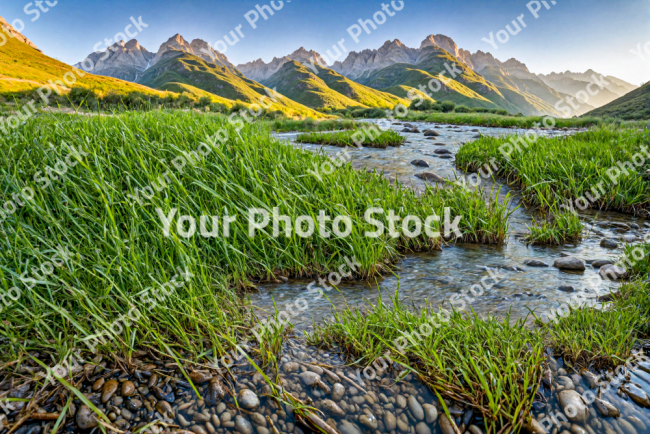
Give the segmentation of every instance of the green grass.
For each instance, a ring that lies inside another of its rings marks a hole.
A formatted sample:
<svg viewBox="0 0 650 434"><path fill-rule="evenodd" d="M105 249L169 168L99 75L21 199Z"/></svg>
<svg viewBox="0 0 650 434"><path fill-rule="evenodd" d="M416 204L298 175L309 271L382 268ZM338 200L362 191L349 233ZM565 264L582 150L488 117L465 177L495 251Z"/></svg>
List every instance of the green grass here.
<svg viewBox="0 0 650 434"><path fill-rule="evenodd" d="M543 127L544 116L510 116L488 113L450 113L409 111L408 115L401 120L406 121L420 121L461 125L474 126L496 127L503 128L509 127L526 128L534 128L536 123ZM559 128L582 128L602 124L605 122L600 118L587 117L583 118L572 118L568 119L554 118L555 126Z"/></svg>
<svg viewBox="0 0 650 434"><path fill-rule="evenodd" d="M155 111L98 117L46 115L31 119L9 136L0 137L0 172L6 199L28 186L36 191L33 199L1 223L0 273L4 292L16 285L23 295L4 310L0 333L8 338L1 343L4 358L17 357L23 346L63 355L73 348L84 347L83 339L107 327L135 306L144 314L117 333L116 349L167 345L172 349L187 348L195 355L204 355L211 348L220 357L251 329L250 311L232 290L251 286L255 279L281 275L296 277L319 276L337 269L353 256L360 265L356 277L365 278L389 271L402 252L440 249L442 240L424 235L415 238L367 237L362 233L376 230L362 218L366 208L377 207L394 210L402 217L408 214L425 217L451 206L451 218L462 214L460 240L502 242L507 234L507 206L485 201L481 192L468 192L461 189L429 190L421 194L393 185L384 177L352 169L348 164L336 169L322 181L307 171L331 161L326 155L306 152L272 138L263 124L248 124L239 133L221 115ZM269 228L249 238L247 215L251 208L278 209L293 218L305 214L315 218L320 210L333 217L346 214L352 220L352 234L346 238L321 236L317 231L312 237L273 237ZM164 237L157 207L166 214L175 207L179 215L236 215L228 238L179 237L174 224L169 238ZM37 281L32 289L18 276L37 270L53 256L59 245L69 249L69 258L50 275ZM67 160L78 163L46 188L38 188L33 179L81 147L88 156L79 155ZM170 161L195 152L223 127L231 139L210 148L212 152L179 171ZM156 291L159 302L152 308L149 288L158 288L178 274L177 266L195 276L167 294ZM141 204L128 197L153 184L163 188ZM434 222L434 230L441 230L441 222ZM386 225L386 215L375 216Z"/></svg>
<svg viewBox="0 0 650 434"><path fill-rule="evenodd" d="M570 202L577 209L575 200L582 197L594 199L585 201L590 208L613 210L641 215L648 215L647 207L650 203L650 185L641 177L649 168L647 155L642 165L619 176L615 184L607 172L618 163L632 162L632 157L641 151L641 146L647 145L648 130L639 131L635 129L606 126L566 137L539 138L532 144L518 152L514 147L509 160L498 150L505 142L510 146L509 137L483 137L462 146L456 157L458 167L472 172L493 159L500 168L500 172L510 184L520 186L525 202L547 209Z"/></svg>
<svg viewBox="0 0 650 434"><path fill-rule="evenodd" d="M526 242L535 245L562 245L568 243L579 241L582 237L583 226L578 215L567 211L559 211L555 205L553 209L543 215L540 222L533 220L533 225L529 227L530 234L526 238Z"/></svg>
<svg viewBox="0 0 650 434"><path fill-rule="evenodd" d="M589 116L611 117L629 120L650 120L650 82L649 82L613 101L586 114Z"/></svg>
<svg viewBox="0 0 650 434"><path fill-rule="evenodd" d="M327 145L343 147L352 147L360 145L365 147L382 148L401 146L405 142L405 137L392 130L383 131L378 134L370 133L365 133L363 129L358 129L354 131L347 131L324 133L303 133L298 135L296 139L297 143L305 143Z"/></svg>
<svg viewBox="0 0 650 434"><path fill-rule="evenodd" d="M272 131L280 133L285 132L300 132L323 131L355 130L360 126L352 120L321 120L317 121L312 119L301 120L285 119L277 119L269 124Z"/></svg>

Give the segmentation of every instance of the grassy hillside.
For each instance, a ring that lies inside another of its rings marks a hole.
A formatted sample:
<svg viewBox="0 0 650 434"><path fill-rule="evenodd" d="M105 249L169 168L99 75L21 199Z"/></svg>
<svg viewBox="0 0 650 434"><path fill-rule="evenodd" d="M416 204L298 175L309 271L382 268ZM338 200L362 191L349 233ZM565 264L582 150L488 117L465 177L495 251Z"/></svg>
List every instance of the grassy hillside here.
<svg viewBox="0 0 650 434"><path fill-rule="evenodd" d="M98 95L103 96L111 93L123 95L136 92L148 95L164 96L168 93L154 90L144 86L109 77L99 76L87 73L82 78L73 72L73 67L57 60L49 57L28 45L13 38L7 38L7 42L0 46L0 96L23 96L31 94L37 89L51 80L55 82L61 80L66 73L73 73L77 79L73 86L91 89ZM66 89L58 89L62 92L66 92ZM57 95L54 91L51 95Z"/></svg>
<svg viewBox="0 0 650 434"><path fill-rule="evenodd" d="M650 119L650 81L644 85L613 101L601 107L587 113L585 116L616 117L626 120L643 120Z"/></svg>
<svg viewBox="0 0 650 434"><path fill-rule="evenodd" d="M409 93L412 89L413 92L412 95L420 95L423 99L428 100L435 102L436 101L418 89L408 86L402 85L398 85L382 89L380 89L381 91L392 94L400 98L408 100Z"/></svg>
<svg viewBox="0 0 650 434"><path fill-rule="evenodd" d="M175 92L181 94L186 94L192 97L193 99L198 100L204 97L210 98L211 102L222 104L230 108L236 103L236 101L222 97L187 84L181 83L169 82L160 87L160 90Z"/></svg>
<svg viewBox="0 0 650 434"><path fill-rule="evenodd" d="M251 104L259 104L262 96L268 97L263 100L264 104L271 102L265 87L255 81L247 79L239 73L234 73L227 69L185 52L175 51L169 53L168 57L146 71L140 80L140 83L153 88L163 88L171 83L186 85L205 91L228 100L239 100ZM280 95L278 95L271 110L279 110L289 116L299 116L322 117L319 113L305 106Z"/></svg>
<svg viewBox="0 0 650 434"><path fill-rule="evenodd" d="M264 84L291 99L312 108L319 109L329 108L334 109L343 109L349 107L366 107L368 106L344 95L329 87L322 77L324 74L315 75L310 69L296 61L292 61L285 64L274 74L264 82Z"/></svg>

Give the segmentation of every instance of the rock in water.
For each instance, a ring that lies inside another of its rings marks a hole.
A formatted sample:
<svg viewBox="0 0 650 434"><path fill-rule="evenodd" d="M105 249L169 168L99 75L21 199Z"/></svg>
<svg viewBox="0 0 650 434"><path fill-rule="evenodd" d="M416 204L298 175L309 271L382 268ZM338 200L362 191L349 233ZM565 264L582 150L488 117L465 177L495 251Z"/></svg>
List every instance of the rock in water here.
<svg viewBox="0 0 650 434"><path fill-rule="evenodd" d="M447 149L443 148L439 149L434 150L434 153L438 155L451 154L453 153Z"/></svg>
<svg viewBox="0 0 650 434"><path fill-rule="evenodd" d="M459 431L454 421L449 419L446 415L447 414L442 414L439 419L439 422L440 428L443 434L459 434Z"/></svg>
<svg viewBox="0 0 650 434"><path fill-rule="evenodd" d="M133 382L129 381L125 381L122 385L121 390L121 395L125 397L130 397L134 395L136 391L136 388Z"/></svg>
<svg viewBox="0 0 650 434"><path fill-rule="evenodd" d="M208 373L202 372L197 372L199 371L190 373L190 378L193 383L198 385L203 384L209 381L212 377L212 375Z"/></svg>
<svg viewBox="0 0 650 434"><path fill-rule="evenodd" d="M361 434L361 432L355 425L348 421L344 419L342 420L341 420L337 427L339 431L343 434Z"/></svg>
<svg viewBox="0 0 650 434"><path fill-rule="evenodd" d="M426 137L430 137L439 136L439 133L434 130L429 130L424 133L425 138Z"/></svg>
<svg viewBox="0 0 650 434"><path fill-rule="evenodd" d="M386 428L388 431L392 431L396 429L397 424L396 419L392 412L388 411L384 411L384 424Z"/></svg>
<svg viewBox="0 0 650 434"><path fill-rule="evenodd" d="M622 390L637 404L643 407L648 408L650 407L650 401L647 394L640 387L633 383L628 383L621 387Z"/></svg>
<svg viewBox="0 0 650 434"><path fill-rule="evenodd" d="M220 381L219 377L215 376L210 381L208 385L207 392L205 399L208 404L212 406L219 404L219 403L225 395L225 389Z"/></svg>
<svg viewBox="0 0 650 434"><path fill-rule="evenodd" d="M313 372L304 372L299 375L300 378L306 386L313 386L318 383L321 379L320 375L317 374Z"/></svg>
<svg viewBox="0 0 650 434"><path fill-rule="evenodd" d="M586 421L588 414L588 410L581 397L575 390L563 390L558 394L558 398L560 405L568 419L572 422L580 423Z"/></svg>
<svg viewBox="0 0 650 434"><path fill-rule="evenodd" d="M96 427L98 423L96 419L96 416L92 410L86 405L82 405L77 412L75 419L78 427L85 430Z"/></svg>
<svg viewBox="0 0 650 434"><path fill-rule="evenodd" d="M415 175L415 176L426 181L437 182L444 182L447 180L446 179L436 174L429 172L424 172L420 173Z"/></svg>
<svg viewBox="0 0 650 434"><path fill-rule="evenodd" d="M429 165L426 161L418 159L417 160L413 160L410 164L415 166L418 167L429 167Z"/></svg>
<svg viewBox="0 0 650 434"><path fill-rule="evenodd" d="M622 268L612 264L608 264L601 267L599 273L602 278L606 280L617 280L624 279L628 277L626 270Z"/></svg>
<svg viewBox="0 0 650 434"><path fill-rule="evenodd" d="M336 401L340 401L343 397L345 393L345 388L342 384L338 383L335 383L332 388L332 392L331 394L332 400Z"/></svg>
<svg viewBox="0 0 650 434"><path fill-rule="evenodd" d="M600 246L602 247L610 249L616 249L618 246L618 244L616 240L610 238L606 238L602 240L601 239Z"/></svg>
<svg viewBox="0 0 650 434"><path fill-rule="evenodd" d="M418 420L423 420L424 418L424 411L422 407L418 401L417 400L415 396L412 395L408 398L407 402L410 410L414 417Z"/></svg>
<svg viewBox="0 0 650 434"><path fill-rule="evenodd" d="M237 415L235 419L235 429L242 434L253 434L253 429L252 425L247 419L240 415Z"/></svg>
<svg viewBox="0 0 650 434"><path fill-rule="evenodd" d="M421 422L417 424L415 428L417 434L431 434L431 431L427 424L423 422Z"/></svg>
<svg viewBox="0 0 650 434"><path fill-rule="evenodd" d="M428 424L432 424L436 421L438 417L438 413L437 409L434 405L428 404L423 404L422 406L424 410L425 418L425 419Z"/></svg>
<svg viewBox="0 0 650 434"><path fill-rule="evenodd" d="M375 416L370 414L364 414L360 416L359 417L359 423L360 423L369 428L373 430L377 430L378 426L378 422Z"/></svg>
<svg viewBox="0 0 650 434"><path fill-rule="evenodd" d="M108 380L103 386L102 391L102 395L101 397L102 403L106 403L113 395L117 390L118 388L118 382L115 380Z"/></svg>
<svg viewBox="0 0 650 434"><path fill-rule="evenodd" d="M591 264L592 267L595 268L599 268L606 265L613 264L612 261L606 260L594 260Z"/></svg>
<svg viewBox="0 0 650 434"><path fill-rule="evenodd" d="M335 416L345 416L345 413L334 401L327 399L322 402L322 408L327 412Z"/></svg>
<svg viewBox="0 0 650 434"><path fill-rule="evenodd" d="M547 266L549 265L544 262L537 260L527 260L523 262L525 263L523 264L534 267L549 267Z"/></svg>
<svg viewBox="0 0 650 434"><path fill-rule="evenodd" d="M553 267L563 270L570 270L583 271L585 270L585 266L583 262L577 258L573 257L565 257L558 259L554 262Z"/></svg>
<svg viewBox="0 0 650 434"><path fill-rule="evenodd" d="M524 424L523 428L523 432L527 434L547 434L546 430L543 427L536 419L532 418L532 419Z"/></svg>
<svg viewBox="0 0 650 434"><path fill-rule="evenodd" d="M239 391L237 400L239 404L243 407L247 409L253 409L257 408L260 404L259 398L257 396L254 392L248 389L243 389Z"/></svg>
<svg viewBox="0 0 650 434"><path fill-rule="evenodd" d="M613 405L607 401L595 397L594 403L598 411L605 417L617 417L620 415L620 411Z"/></svg>

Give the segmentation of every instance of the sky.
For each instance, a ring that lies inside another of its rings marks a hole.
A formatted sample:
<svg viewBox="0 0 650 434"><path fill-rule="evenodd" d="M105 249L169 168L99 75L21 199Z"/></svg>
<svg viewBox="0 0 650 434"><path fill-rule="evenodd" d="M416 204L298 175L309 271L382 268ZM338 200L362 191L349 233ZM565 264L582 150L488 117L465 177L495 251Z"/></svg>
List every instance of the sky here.
<svg viewBox="0 0 650 434"><path fill-rule="evenodd" d="M270 6L271 1L257 0L65 0L32 3L26 0L1 0L0 15L11 23L18 19L24 23L23 33L47 55L71 64L81 61L96 48L105 49L107 39L112 40L130 24L129 32L149 51L156 52L162 43L178 32L188 41L197 38L204 39L215 47L232 31L240 40L232 46L226 45L225 54L234 65L262 58L265 62L289 54L301 46L323 54L340 40L348 52L379 48L385 41L398 39L407 46L417 48L428 34L441 34L451 37L463 50L489 52L502 61L513 57L525 63L531 72L544 74L569 70L580 73L590 68L602 74L615 76L637 85L650 80L650 0L546 0L547 8L539 0L414 0L392 1L358 0L276 0L274 13L265 20L255 7ZM381 19L382 4L388 5L384 22L368 34L362 30L356 42L348 30L360 20ZM506 25L515 30L512 22L521 16L526 26L517 34L504 37ZM131 16L137 22L141 18L140 32L132 23ZM490 40L491 32L497 48L484 39Z"/></svg>

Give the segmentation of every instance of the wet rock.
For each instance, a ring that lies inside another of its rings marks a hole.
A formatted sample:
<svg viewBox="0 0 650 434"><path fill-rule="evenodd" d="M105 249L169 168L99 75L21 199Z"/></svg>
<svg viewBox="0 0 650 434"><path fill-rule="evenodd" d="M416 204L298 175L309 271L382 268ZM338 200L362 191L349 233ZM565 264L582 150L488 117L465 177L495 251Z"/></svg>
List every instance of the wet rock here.
<svg viewBox="0 0 650 434"><path fill-rule="evenodd" d="M303 383L308 386L313 386L321 380L321 376L313 372L304 372L299 375L299 376Z"/></svg>
<svg viewBox="0 0 650 434"><path fill-rule="evenodd" d="M378 427L378 422L375 416L371 414L364 414L359 417L359 423L375 431Z"/></svg>
<svg viewBox="0 0 650 434"><path fill-rule="evenodd" d="M240 405L245 408L250 410L259 407L260 403L258 396L252 391L248 389L243 389L239 391L237 400Z"/></svg>
<svg viewBox="0 0 650 434"><path fill-rule="evenodd" d="M100 378L93 383L92 388L93 391L97 391L101 389L105 382L105 380L104 378Z"/></svg>
<svg viewBox="0 0 650 434"><path fill-rule="evenodd" d="M593 388L598 387L599 383L599 377L589 371L585 369L581 372L582 377L589 386L591 388Z"/></svg>
<svg viewBox="0 0 650 434"><path fill-rule="evenodd" d="M127 402L127 408L132 411L136 411L140 409L141 408L143 404L141 400L137 399L132 399Z"/></svg>
<svg viewBox="0 0 650 434"><path fill-rule="evenodd" d="M567 376L559 376L556 381L557 385L562 387L568 390L573 390L575 389L575 385L572 379Z"/></svg>
<svg viewBox="0 0 650 434"><path fill-rule="evenodd" d="M299 371L300 365L296 362L289 362L284 364L282 368L285 373L291 373Z"/></svg>
<svg viewBox="0 0 650 434"><path fill-rule="evenodd" d="M423 172L415 175L417 177L426 181L435 182L444 182L447 180L446 179L438 175L431 172Z"/></svg>
<svg viewBox="0 0 650 434"><path fill-rule="evenodd" d="M172 408L169 402L168 402L164 400L161 400L156 403L155 408L160 414L166 417L171 417L173 413L172 412Z"/></svg>
<svg viewBox="0 0 650 434"><path fill-rule="evenodd" d="M225 389L222 384L219 378L215 376L210 380L207 388L207 392L205 395L205 399L208 404L212 406L219 404L221 400L225 395Z"/></svg>
<svg viewBox="0 0 650 434"><path fill-rule="evenodd" d="M614 239L608 238L604 238L606 239L601 240L600 245L602 247L610 249L614 249L618 247L618 244L616 240Z"/></svg>
<svg viewBox="0 0 650 434"><path fill-rule="evenodd" d="M402 129L401 132L404 133L410 133L411 131L411 129L407 127L407 128Z"/></svg>
<svg viewBox="0 0 650 434"><path fill-rule="evenodd" d="M428 163L426 161L418 159L411 161L411 163L410 164L415 166L418 167L430 167Z"/></svg>
<svg viewBox="0 0 650 434"><path fill-rule="evenodd" d="M323 371L328 380L334 384L336 383L340 383L341 381L340 377L338 375L331 371L327 369L323 369Z"/></svg>
<svg viewBox="0 0 650 434"><path fill-rule="evenodd" d="M637 430L626 420L623 418L619 418L618 421L619 426L625 434L637 434Z"/></svg>
<svg viewBox="0 0 650 434"><path fill-rule="evenodd" d="M331 396L332 400L336 401L340 401L343 397L345 393L345 388L342 384L338 383L335 383L332 388Z"/></svg>
<svg viewBox="0 0 650 434"><path fill-rule="evenodd" d="M479 134L475 134L477 135L473 135L472 138L473 139L478 139L482 136Z"/></svg>
<svg viewBox="0 0 650 434"><path fill-rule="evenodd" d="M620 415L620 411L613 405L607 401L595 397L594 404L595 406L602 416L607 417L617 417Z"/></svg>
<svg viewBox="0 0 650 434"><path fill-rule="evenodd" d="M628 277L627 271L623 268L612 264L608 264L601 267L599 271L600 276L606 280L619 280L624 279Z"/></svg>
<svg viewBox="0 0 650 434"><path fill-rule="evenodd" d="M569 285L564 285L559 287L558 286L558 290L569 293L571 293L575 292L575 288L573 286Z"/></svg>
<svg viewBox="0 0 650 434"><path fill-rule="evenodd" d="M548 263L547 265L545 262L537 260L527 260L523 262L525 263L523 264L534 267L548 267Z"/></svg>
<svg viewBox="0 0 650 434"><path fill-rule="evenodd" d="M441 415L439 419L439 425L441 430L443 434L459 434L459 430L454 421L449 419L446 414L441 414Z"/></svg>
<svg viewBox="0 0 650 434"><path fill-rule="evenodd" d="M130 397L134 395L136 391L136 388L134 383L128 380L123 383L122 382L121 391L121 395L124 397Z"/></svg>
<svg viewBox="0 0 650 434"><path fill-rule="evenodd" d="M585 266L583 262L577 258L573 257L565 257L558 259L554 262L553 267L563 270L572 270L583 271L585 270Z"/></svg>
<svg viewBox="0 0 650 434"><path fill-rule="evenodd" d="M424 408L425 419L428 424L432 424L436 421L438 417L438 413L437 409L434 405L428 404L422 404L423 410Z"/></svg>
<svg viewBox="0 0 650 434"><path fill-rule="evenodd" d="M208 434L206 430L202 426L198 425L194 425L190 427L190 431L195 434Z"/></svg>
<svg viewBox="0 0 650 434"><path fill-rule="evenodd" d="M338 429L341 433L342 434L361 434L361 430L354 424L344 419L339 422L338 424Z"/></svg>
<svg viewBox="0 0 650 434"><path fill-rule="evenodd" d="M166 393L159 387L153 387L152 390L153 395L159 400L163 400L172 403L175 401L175 397L173 392Z"/></svg>
<svg viewBox="0 0 650 434"><path fill-rule="evenodd" d="M415 428L416 434L431 434L431 430L427 425L426 423L422 422L421 422L417 424Z"/></svg>
<svg viewBox="0 0 650 434"><path fill-rule="evenodd" d="M427 130L429 131L425 131L424 134L425 137L432 137L439 136L439 133L434 130Z"/></svg>
<svg viewBox="0 0 650 434"><path fill-rule="evenodd" d="M129 410L124 408L122 409L121 410L120 415L126 420L132 420L134 416L133 417L133 413Z"/></svg>
<svg viewBox="0 0 650 434"><path fill-rule="evenodd" d="M637 385L633 383L628 383L620 388L625 393L637 404L643 407L648 408L650 407L650 401L647 394Z"/></svg>
<svg viewBox="0 0 650 434"><path fill-rule="evenodd" d="M75 419L77 426L81 429L90 429L96 427L98 424L96 416L92 410L86 405L82 405L77 412Z"/></svg>
<svg viewBox="0 0 650 434"><path fill-rule="evenodd" d="M439 149L435 149L434 152L435 154L440 155L448 154L452 154L452 152L447 149L443 148Z"/></svg>
<svg viewBox="0 0 650 434"><path fill-rule="evenodd" d="M408 433L410 430L408 423L403 420L404 419L398 418L397 421L397 427L399 431L404 433Z"/></svg>
<svg viewBox="0 0 650 434"><path fill-rule="evenodd" d="M439 158L442 159L451 159L454 157L451 155L445 154L447 155L440 155Z"/></svg>
<svg viewBox="0 0 650 434"><path fill-rule="evenodd" d="M397 406L401 408L406 408L407 404L407 402L406 398L402 395L398 395L396 399Z"/></svg>
<svg viewBox="0 0 650 434"><path fill-rule="evenodd" d="M572 424L571 427L571 433L576 434L588 434L587 431L580 426L575 424Z"/></svg>
<svg viewBox="0 0 650 434"><path fill-rule="evenodd" d="M346 412L342 410L334 401L327 399L322 402L322 408L327 412L335 416L344 416Z"/></svg>
<svg viewBox="0 0 650 434"><path fill-rule="evenodd" d="M567 417L572 422L582 422L586 421L588 414L588 410L581 397L575 390L563 390L558 394L558 398L560 405ZM567 411L569 406L571 406L571 411Z"/></svg>
<svg viewBox="0 0 650 434"><path fill-rule="evenodd" d="M591 264L592 267L595 268L599 268L603 266L613 264L613 262L609 260L594 260Z"/></svg>
<svg viewBox="0 0 650 434"><path fill-rule="evenodd" d="M189 374L190 378L193 383L197 385L203 384L207 382L213 377L212 374L205 372L196 371Z"/></svg>
<svg viewBox="0 0 650 434"><path fill-rule="evenodd" d="M113 395L117 390L119 385L117 381L115 380L109 380L103 385L102 390L102 395L101 399L102 403L106 403Z"/></svg>
<svg viewBox="0 0 650 434"><path fill-rule="evenodd" d="M416 126L414 129L413 127L410 131L410 133L419 133L421 132Z"/></svg>
<svg viewBox="0 0 650 434"><path fill-rule="evenodd" d="M385 411L383 420L386 428L389 431L395 430L397 426L397 422L395 417L392 412L388 411Z"/></svg>
<svg viewBox="0 0 650 434"><path fill-rule="evenodd" d="M262 414L255 412L257 413L253 413L249 414L249 416L252 422L253 423L258 426L266 427L267 423L265 418Z"/></svg>
<svg viewBox="0 0 650 434"><path fill-rule="evenodd" d="M620 237L621 238L619 239L628 244L640 241L642 239L634 235L628 234L629 235L624 235Z"/></svg>
<svg viewBox="0 0 650 434"><path fill-rule="evenodd" d="M472 434L484 434L482 430L476 426L474 425L470 425L468 428L469 433Z"/></svg>
<svg viewBox="0 0 650 434"><path fill-rule="evenodd" d="M628 415L627 420L636 427L639 432L647 432L647 428L645 424L638 418L634 416L629 416Z"/></svg>
<svg viewBox="0 0 650 434"><path fill-rule="evenodd" d="M147 386L148 388L152 388L157 385L158 381L158 375L156 374L151 374L153 375L149 378Z"/></svg>
<svg viewBox="0 0 650 434"><path fill-rule="evenodd" d="M423 420L424 418L424 411L422 407L418 401L417 400L415 396L411 395L407 400L408 406L410 410L414 417L418 420Z"/></svg>
<svg viewBox="0 0 650 434"><path fill-rule="evenodd" d="M237 415L235 419L235 429L242 434L253 434L253 429L252 425L247 419L240 415Z"/></svg>
<svg viewBox="0 0 650 434"><path fill-rule="evenodd" d="M536 419L532 418L532 419L524 424L523 428L523 432L527 434L547 434L546 430L544 428Z"/></svg>

